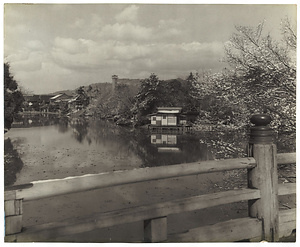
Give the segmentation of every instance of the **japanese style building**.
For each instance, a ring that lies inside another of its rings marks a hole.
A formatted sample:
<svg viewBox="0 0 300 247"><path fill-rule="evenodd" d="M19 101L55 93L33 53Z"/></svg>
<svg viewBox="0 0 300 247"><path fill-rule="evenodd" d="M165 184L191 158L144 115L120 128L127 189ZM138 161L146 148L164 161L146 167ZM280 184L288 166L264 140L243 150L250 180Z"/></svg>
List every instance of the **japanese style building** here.
<svg viewBox="0 0 300 247"><path fill-rule="evenodd" d="M180 124L180 116L182 109L181 107L158 107L157 110L157 112L153 114L151 114L151 125L156 126L176 126Z"/></svg>
<svg viewBox="0 0 300 247"><path fill-rule="evenodd" d="M191 128L187 124L186 120L186 116L182 114L182 107L157 107L157 112L150 115L151 124L147 127L151 130L168 130L183 131L187 131Z"/></svg>

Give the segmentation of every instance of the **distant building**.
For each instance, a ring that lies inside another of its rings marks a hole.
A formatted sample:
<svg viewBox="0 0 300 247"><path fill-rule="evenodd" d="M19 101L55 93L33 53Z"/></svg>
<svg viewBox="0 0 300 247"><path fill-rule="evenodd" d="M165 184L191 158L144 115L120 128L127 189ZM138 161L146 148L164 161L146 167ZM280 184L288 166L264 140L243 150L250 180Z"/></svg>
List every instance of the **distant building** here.
<svg viewBox="0 0 300 247"><path fill-rule="evenodd" d="M78 94L73 97L73 98L68 101L68 105L70 109L75 110L79 110L83 109L87 104L88 106L89 100L86 96L87 95L82 94Z"/></svg>
<svg viewBox="0 0 300 247"><path fill-rule="evenodd" d="M50 106L51 111L59 112L64 110L68 108L69 102L73 97L64 93L60 93L50 98L50 103L49 108Z"/></svg>
<svg viewBox="0 0 300 247"><path fill-rule="evenodd" d="M113 91L118 84L121 85L130 85L128 86L135 85L139 85L141 82L141 80L139 79L120 78L119 79L118 75L112 75L112 87Z"/></svg>
<svg viewBox="0 0 300 247"><path fill-rule="evenodd" d="M116 75L112 75L112 89L114 90L118 82L118 76Z"/></svg>
<svg viewBox="0 0 300 247"><path fill-rule="evenodd" d="M71 98L72 100L72 96L70 96L64 93L63 93L56 95L50 98L50 103L60 103L65 102L67 103Z"/></svg>
<svg viewBox="0 0 300 247"><path fill-rule="evenodd" d="M48 95L24 95L25 102L24 103L25 109L23 110L28 111L39 111L43 109L50 104L50 98L51 98L55 95L46 94Z"/></svg>

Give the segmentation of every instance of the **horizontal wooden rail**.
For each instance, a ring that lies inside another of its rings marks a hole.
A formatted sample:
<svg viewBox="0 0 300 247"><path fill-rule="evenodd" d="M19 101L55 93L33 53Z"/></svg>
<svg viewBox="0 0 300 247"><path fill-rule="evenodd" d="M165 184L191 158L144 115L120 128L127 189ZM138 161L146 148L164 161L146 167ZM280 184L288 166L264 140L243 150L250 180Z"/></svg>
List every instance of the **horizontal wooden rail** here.
<svg viewBox="0 0 300 247"><path fill-rule="evenodd" d="M17 188L11 187L10 190L15 190L15 199L31 200L66 194L96 189L106 187L155 180L206 173L247 168L254 168L256 165L255 159L251 157L246 158L218 160L207 161L160 167L142 168L137 169L96 174L91 174L74 177L69 177L62 179L57 179L37 181L28 184L26 188Z"/></svg>
<svg viewBox="0 0 300 247"><path fill-rule="evenodd" d="M280 196L284 195L295 194L296 192L296 183L286 183L284 184L279 184L278 187L278 195Z"/></svg>
<svg viewBox="0 0 300 247"><path fill-rule="evenodd" d="M262 241L262 222L256 218L252 218L246 217L222 222L211 225L201 227L197 228L191 229L187 232L175 235L170 237L170 242L229 242L245 240L258 241ZM279 211L279 236L280 238L289 236L296 227L296 209L289 210L285 210Z"/></svg>
<svg viewBox="0 0 300 247"><path fill-rule="evenodd" d="M187 198L177 199L172 201L159 203L151 205L128 208L84 217L75 219L70 219L62 221L33 226L16 235L6 236L7 241L41 241L50 240L55 237L76 234L91 231L98 228L102 228L117 225L134 222L161 217L172 214L176 214L188 211L192 211L230 203L246 200L256 199L260 198L260 191L255 189L241 189L196 196Z"/></svg>
<svg viewBox="0 0 300 247"><path fill-rule="evenodd" d="M232 220L222 222L211 225L201 227L192 229L185 233L178 234L170 237L169 241L172 242L231 242L244 240L249 239L257 238L262 239L262 222L256 218L245 217L247 218L240 218Z"/></svg>
<svg viewBox="0 0 300 247"><path fill-rule="evenodd" d="M296 153L278 153L277 156L277 164L292 164L296 163Z"/></svg>
<svg viewBox="0 0 300 247"><path fill-rule="evenodd" d="M293 230L296 229L296 208L292 208L294 209L284 210L280 210L279 213L279 236L280 238L290 236Z"/></svg>

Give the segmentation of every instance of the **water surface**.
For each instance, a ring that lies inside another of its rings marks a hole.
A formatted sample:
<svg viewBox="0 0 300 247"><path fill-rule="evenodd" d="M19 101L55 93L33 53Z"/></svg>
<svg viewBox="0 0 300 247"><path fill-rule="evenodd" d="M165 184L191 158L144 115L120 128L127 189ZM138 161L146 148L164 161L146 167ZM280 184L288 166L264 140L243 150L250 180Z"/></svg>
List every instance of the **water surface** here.
<svg viewBox="0 0 300 247"><path fill-rule="evenodd" d="M24 164L24 166L21 171L17 176L17 180L15 184L27 183L33 181L44 179L61 178L68 176L74 176L118 170L125 170L144 167L149 167L170 165L212 159L213 157L211 150L200 138L192 134L184 133L152 133L145 129L136 129L120 127L108 121L73 119L74 120L51 117L51 121L48 116L25 116L15 123L13 128L6 134L12 141L17 149Z"/></svg>

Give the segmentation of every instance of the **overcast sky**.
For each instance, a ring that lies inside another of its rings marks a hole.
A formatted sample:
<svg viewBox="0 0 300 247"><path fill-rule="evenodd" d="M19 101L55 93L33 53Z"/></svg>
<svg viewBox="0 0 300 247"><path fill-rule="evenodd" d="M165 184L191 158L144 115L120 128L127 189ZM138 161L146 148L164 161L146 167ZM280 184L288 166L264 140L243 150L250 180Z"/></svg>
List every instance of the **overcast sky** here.
<svg viewBox="0 0 300 247"><path fill-rule="evenodd" d="M63 4L35 5L6 4L4 15L4 61L10 63L11 70L15 78L22 87L35 93L48 93L66 89L74 89L80 86L100 82L110 82L112 74L116 74L121 78L143 79L148 77L152 72L158 75L160 79L168 79L180 77L185 78L190 72L208 70L217 71L228 65L219 61L224 57L224 44L235 30L235 25L246 25L255 26L265 19L265 31L269 32L273 37L279 38L281 20L287 16L296 22L296 5L204 5L200 4L192 5L117 4L89 4L69 5Z"/></svg>

